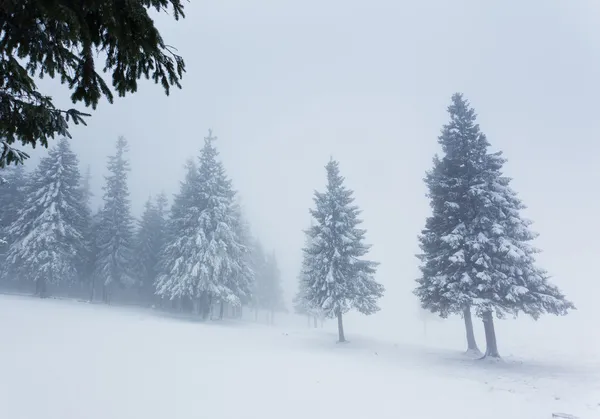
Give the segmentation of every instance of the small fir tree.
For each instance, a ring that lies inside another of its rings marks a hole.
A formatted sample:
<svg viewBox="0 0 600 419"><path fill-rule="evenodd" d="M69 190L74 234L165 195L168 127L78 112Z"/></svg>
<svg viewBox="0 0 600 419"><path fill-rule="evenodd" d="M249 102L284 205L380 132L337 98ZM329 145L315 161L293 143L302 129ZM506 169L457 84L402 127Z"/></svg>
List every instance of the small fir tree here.
<svg viewBox="0 0 600 419"><path fill-rule="evenodd" d="M315 223L307 232L309 243L308 247L304 249L305 259L303 274L306 281L305 296L307 306L321 311L323 315L330 318L337 317L339 338L339 342L345 342L342 315L353 308L364 314L369 315L379 311L377 300L384 294L384 287L375 281L374 277L378 263L363 259L370 249L364 242L365 230L358 228L362 221L358 218L360 211L354 203L353 192L344 186L344 178L339 174L339 162L332 160L326 165L327 177L327 187L324 193L315 192L314 200L316 207L310 211Z"/></svg>
<svg viewBox="0 0 600 419"><path fill-rule="evenodd" d="M135 271L141 295L146 299L152 300L152 296L154 292L154 285L157 275L157 261L164 246L166 230L165 226L166 198L163 193L157 197L156 202L150 199L146 203L144 212L140 221L135 240L135 256L134 254Z"/></svg>
<svg viewBox="0 0 600 419"><path fill-rule="evenodd" d="M130 170L129 163L125 155L128 150L127 140L123 137L119 137L116 144L116 152L114 156L110 156L107 165L109 174L106 178L106 184L104 188L104 201L100 221L97 232L97 243L98 251L95 266L96 274L103 284L103 301L109 304L115 286L126 287L132 286L135 282L135 277L132 271L133 261L133 219L131 215L129 193L127 182L127 175Z"/></svg>

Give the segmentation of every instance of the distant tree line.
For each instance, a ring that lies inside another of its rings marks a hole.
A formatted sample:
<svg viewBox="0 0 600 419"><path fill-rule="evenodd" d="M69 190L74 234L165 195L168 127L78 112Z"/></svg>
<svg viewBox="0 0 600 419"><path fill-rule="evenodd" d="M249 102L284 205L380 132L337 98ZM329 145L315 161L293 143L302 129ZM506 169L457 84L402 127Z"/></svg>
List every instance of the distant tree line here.
<svg viewBox="0 0 600 419"><path fill-rule="evenodd" d="M141 218L137 221L132 215L127 180L130 169L127 157L128 143L122 136L117 140L115 153L108 158L102 206L94 212L91 208L90 170L81 177L78 159L66 139L60 139L30 174L20 164L3 170L4 181L0 188L0 275L4 286L12 285L31 290L39 297L68 294L109 304L115 300L189 312L204 317L241 316L241 307L246 306L269 313L269 322L273 322L274 312L285 311L280 273L274 252L266 255L260 242L251 235L249 227L244 218L234 190L214 145L215 137L209 133L196 163L192 158L186 165L186 176L169 210L167 196L162 193L148 200Z"/></svg>

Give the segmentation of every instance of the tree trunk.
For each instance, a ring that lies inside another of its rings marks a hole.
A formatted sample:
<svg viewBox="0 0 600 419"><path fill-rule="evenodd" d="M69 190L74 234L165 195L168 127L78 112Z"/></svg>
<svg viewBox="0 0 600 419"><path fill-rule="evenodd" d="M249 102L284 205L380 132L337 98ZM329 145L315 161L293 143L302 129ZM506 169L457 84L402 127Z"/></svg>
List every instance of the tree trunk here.
<svg viewBox="0 0 600 419"><path fill-rule="evenodd" d="M224 307L225 305L224 301L222 301L221 300L220 305L219 319L222 320L223 320L224 316Z"/></svg>
<svg viewBox="0 0 600 419"><path fill-rule="evenodd" d="M338 310L337 316L338 324L338 330L339 338L338 342L341 343L346 342L344 332L343 325L342 314L341 310Z"/></svg>
<svg viewBox="0 0 600 419"><path fill-rule="evenodd" d="M108 299L107 286L108 285L104 284L102 286L102 299L103 303L108 304Z"/></svg>
<svg viewBox="0 0 600 419"><path fill-rule="evenodd" d="M468 347L467 352L470 353L481 353L477 345L475 338L472 319L470 307L466 307L463 312Z"/></svg>
<svg viewBox="0 0 600 419"><path fill-rule="evenodd" d="M207 302L205 312L205 319L208 318L211 320L213 320L213 312L212 295L207 295Z"/></svg>
<svg viewBox="0 0 600 419"><path fill-rule="evenodd" d="M91 279L90 290L89 302L93 302L95 297L95 276L93 275Z"/></svg>
<svg viewBox="0 0 600 419"><path fill-rule="evenodd" d="M41 278L37 278L35 282L35 290L34 295L40 297L40 298L42 297L41 290L41 286L42 280Z"/></svg>
<svg viewBox="0 0 600 419"><path fill-rule="evenodd" d="M313 325L315 329L318 328L318 320L316 316L313 316Z"/></svg>
<svg viewBox="0 0 600 419"><path fill-rule="evenodd" d="M497 343L492 313L490 312L484 314L483 320L486 339L486 351L484 357L488 357L495 358L499 359L500 357L497 346Z"/></svg>
<svg viewBox="0 0 600 419"><path fill-rule="evenodd" d="M255 322L258 322L258 315L259 317L258 307L256 307L254 308L255 316Z"/></svg>

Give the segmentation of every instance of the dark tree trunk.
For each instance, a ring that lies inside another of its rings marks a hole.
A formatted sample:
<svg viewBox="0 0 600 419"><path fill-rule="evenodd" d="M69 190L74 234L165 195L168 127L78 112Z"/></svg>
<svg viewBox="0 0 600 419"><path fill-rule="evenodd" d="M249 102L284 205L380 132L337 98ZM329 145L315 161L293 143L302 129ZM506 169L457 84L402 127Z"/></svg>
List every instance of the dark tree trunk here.
<svg viewBox="0 0 600 419"><path fill-rule="evenodd" d="M43 297L42 294L41 290L42 286L42 281L44 281L40 278L37 278L35 282L35 290L34 295L39 297L41 298Z"/></svg>
<svg viewBox="0 0 600 419"><path fill-rule="evenodd" d="M493 314L490 312L484 314L483 320L486 339L486 351L484 357L500 358L498 350L493 318Z"/></svg>
<svg viewBox="0 0 600 419"><path fill-rule="evenodd" d="M220 303L220 307L219 318L221 320L223 320L224 316L224 310L225 304L222 300Z"/></svg>
<svg viewBox="0 0 600 419"><path fill-rule="evenodd" d="M36 281L35 285L36 289L35 291L35 295L41 297L39 298L44 298L48 297L46 280L43 278L38 278Z"/></svg>
<svg viewBox="0 0 600 419"><path fill-rule="evenodd" d="M206 320L210 318L211 321L212 319L212 296L210 295L204 294L204 302L203 319Z"/></svg>
<svg viewBox="0 0 600 419"><path fill-rule="evenodd" d="M346 342L344 332L342 314L341 310L338 310L337 316L338 324L338 330L339 338L338 342L341 343Z"/></svg>
<svg viewBox="0 0 600 419"><path fill-rule="evenodd" d="M89 302L93 302L95 297L95 275L92 275L90 286Z"/></svg>
<svg viewBox="0 0 600 419"><path fill-rule="evenodd" d="M316 316L313 316L313 325L315 329L318 328L318 320Z"/></svg>
<svg viewBox="0 0 600 419"><path fill-rule="evenodd" d="M106 304L110 304L110 298L109 285L103 284L102 291L102 301Z"/></svg>
<svg viewBox="0 0 600 419"><path fill-rule="evenodd" d="M468 347L467 352L480 353L480 351L477 345L475 338L473 325L470 307L466 307L463 312L463 314L465 325L467 341Z"/></svg>

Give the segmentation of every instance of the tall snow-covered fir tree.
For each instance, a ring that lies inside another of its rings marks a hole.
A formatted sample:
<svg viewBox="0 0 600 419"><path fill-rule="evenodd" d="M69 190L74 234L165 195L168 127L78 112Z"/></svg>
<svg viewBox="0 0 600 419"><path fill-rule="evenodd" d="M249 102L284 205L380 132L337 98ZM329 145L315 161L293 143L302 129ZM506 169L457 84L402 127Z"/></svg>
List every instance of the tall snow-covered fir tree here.
<svg viewBox="0 0 600 419"><path fill-rule="evenodd" d="M61 139L55 147L50 150L47 157L43 158L29 179L26 200L18 218L12 223L8 230L11 243L5 262L20 273L21 278L28 278L35 283L36 295L47 296L47 284L73 281L78 278L83 256L87 251L85 232L87 211L82 194L77 156L71 151L69 143L66 139Z"/></svg>
<svg viewBox="0 0 600 419"><path fill-rule="evenodd" d="M131 212L129 194L127 183L128 174L130 170L129 163L125 155L128 150L128 145L125 137L119 137L116 144L116 154L109 157L107 167L110 174L105 178L106 182L104 188L103 207L97 231L97 251L95 266L96 275L103 285L103 302L109 303L115 286L128 287L135 284L135 276L133 272L133 245L134 221Z"/></svg>
<svg viewBox="0 0 600 419"><path fill-rule="evenodd" d="M306 232L310 244L304 249L305 261L303 273L306 282L305 295L307 306L321 310L324 316L332 318L337 317L339 338L339 342L345 342L342 315L353 308L366 315L372 314L380 310L376 302L384 294L384 287L375 281L374 277L378 263L363 259L371 247L363 242L366 231L357 227L363 222L359 218L360 211L354 203L353 192L344 186L344 178L340 175L338 162L332 159L326 166L327 176L327 185L325 193L315 192L314 202L317 208L309 210L316 223Z"/></svg>
<svg viewBox="0 0 600 419"><path fill-rule="evenodd" d="M5 266L4 259L9 248L9 244L8 229L14 221L16 221L24 207L25 197L25 188L27 184L27 177L23 164L9 166L0 170L4 181L0 183L0 241L0 266ZM8 274L9 269L0 269L4 274Z"/></svg>
<svg viewBox="0 0 600 419"><path fill-rule="evenodd" d="M206 319L211 304L218 301L238 305L250 297L250 285L248 279L251 275L246 256L247 249L241 242L239 231L240 220L239 211L234 199L235 195L222 163L217 159L218 153L213 143L216 139L210 131L200 154L197 174L193 173L193 165L188 164L188 173L174 204L170 224L170 239L163 253L162 262L162 271L157 280L157 294L171 298L188 298L193 302L196 313L201 311Z"/></svg>
<svg viewBox="0 0 600 419"><path fill-rule="evenodd" d="M154 284L157 276L158 260L165 243L166 237L166 220L167 200L165 194L159 194L155 201L149 199L146 204L144 212L140 221L135 240L134 266L140 292L145 299L151 302L154 294Z"/></svg>
<svg viewBox="0 0 600 419"><path fill-rule="evenodd" d="M425 175L433 214L426 221L426 226L419 238L422 251L420 256L422 274L415 291L423 307L444 317L456 313L469 318L471 308L483 320L486 338L486 356L499 357L493 320L495 314L498 318L523 312L537 319L543 313L562 315L574 307L556 287L548 282L548 273L536 266L535 259L536 250L530 242L537 236L529 229L531 222L521 218L520 211L525 207L510 186L510 178L503 176L502 168L505 161L500 152L488 153L489 143L476 122L476 114L461 94L455 94L449 107L450 121L443 129L439 140L443 153L442 157L434 157L434 168ZM472 333L466 320L468 335ZM468 348L473 349L474 338Z"/></svg>

